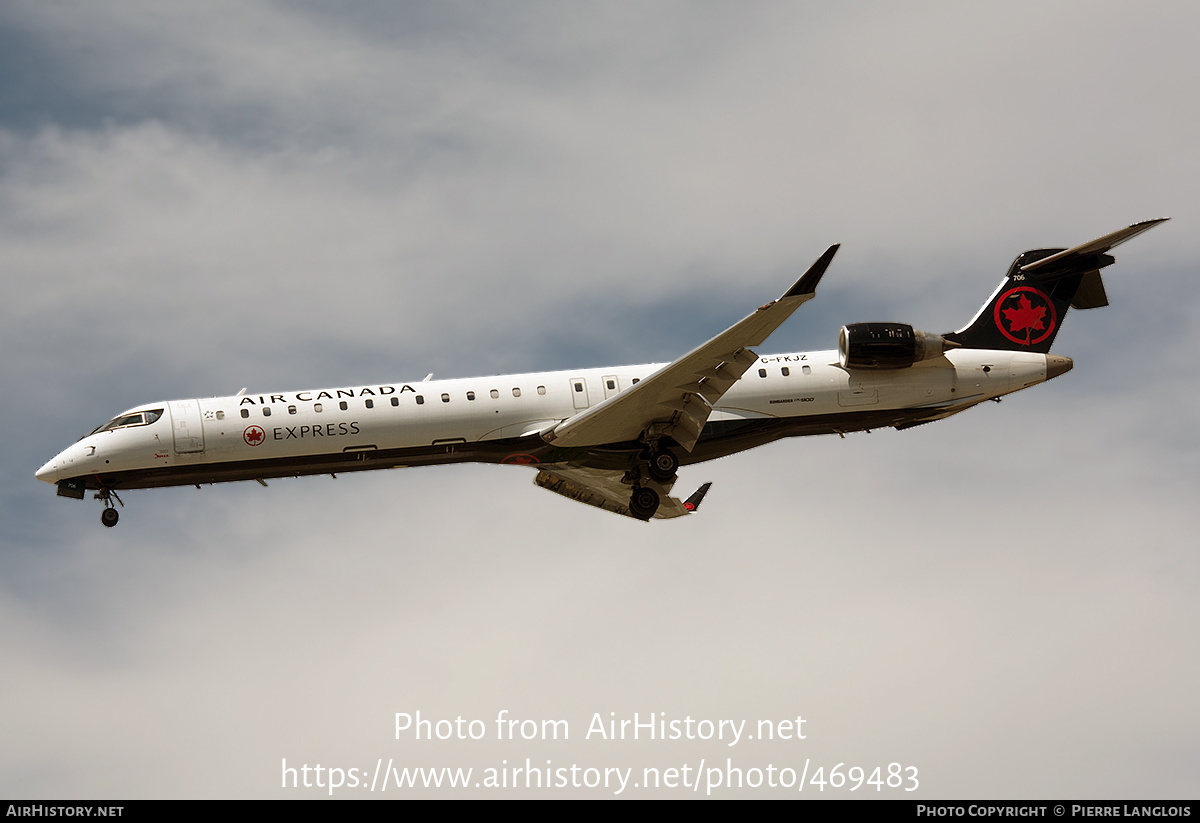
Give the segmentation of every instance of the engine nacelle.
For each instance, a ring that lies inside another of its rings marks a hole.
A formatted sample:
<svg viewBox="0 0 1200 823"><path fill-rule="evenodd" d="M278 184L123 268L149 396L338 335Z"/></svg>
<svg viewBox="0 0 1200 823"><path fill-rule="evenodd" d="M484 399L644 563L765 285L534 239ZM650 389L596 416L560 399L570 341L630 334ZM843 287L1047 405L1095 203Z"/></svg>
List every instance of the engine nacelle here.
<svg viewBox="0 0 1200 823"><path fill-rule="evenodd" d="M907 368L917 362L941 356L946 350L960 347L960 344L949 341L940 335L920 331L907 324L891 323L857 323L843 326L839 333L839 359L843 368L889 369Z"/></svg>

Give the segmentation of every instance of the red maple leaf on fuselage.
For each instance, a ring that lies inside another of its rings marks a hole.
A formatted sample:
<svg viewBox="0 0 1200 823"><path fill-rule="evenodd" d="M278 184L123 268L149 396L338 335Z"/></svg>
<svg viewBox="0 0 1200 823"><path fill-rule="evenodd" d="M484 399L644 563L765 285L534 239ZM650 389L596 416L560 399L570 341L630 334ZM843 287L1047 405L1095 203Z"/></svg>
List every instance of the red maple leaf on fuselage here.
<svg viewBox="0 0 1200 823"><path fill-rule="evenodd" d="M1025 330L1027 339L1030 338L1033 330L1045 330L1044 322L1046 310L1045 306L1033 306L1027 296L1022 294L1018 298L1018 307L1001 309L1009 326L1009 331L1013 334Z"/></svg>

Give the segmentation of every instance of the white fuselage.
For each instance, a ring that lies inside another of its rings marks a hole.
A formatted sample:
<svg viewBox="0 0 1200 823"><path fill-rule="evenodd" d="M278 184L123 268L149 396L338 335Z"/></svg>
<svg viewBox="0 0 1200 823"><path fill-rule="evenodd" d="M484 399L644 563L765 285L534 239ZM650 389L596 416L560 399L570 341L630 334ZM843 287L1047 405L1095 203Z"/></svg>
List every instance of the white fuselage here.
<svg viewBox="0 0 1200 823"><path fill-rule="evenodd" d="M476 460L502 463L589 464L596 450L553 449L538 434L624 390L660 369L663 363L635 366L363 386L350 388L255 394L144 404L126 413L160 411L155 422L111 428L86 436L45 464L36 476L48 482L80 478L93 488L137 488ZM904 369L846 369L837 364L837 351L764 356L718 401L692 454L680 455L682 463L698 462L787 436L851 431L937 419L991 399L1047 380L1047 355L1020 352L960 349ZM752 429L755 436L739 438L739 433Z"/></svg>

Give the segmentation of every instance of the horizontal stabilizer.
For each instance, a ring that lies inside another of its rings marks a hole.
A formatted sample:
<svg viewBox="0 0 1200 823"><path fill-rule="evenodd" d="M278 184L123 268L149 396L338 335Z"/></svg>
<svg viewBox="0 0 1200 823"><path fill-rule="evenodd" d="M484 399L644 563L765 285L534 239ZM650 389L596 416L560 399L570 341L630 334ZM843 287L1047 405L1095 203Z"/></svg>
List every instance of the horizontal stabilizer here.
<svg viewBox="0 0 1200 823"><path fill-rule="evenodd" d="M1094 268L1091 262L1097 255L1101 255L1170 218L1158 218L1137 223L1076 247L1064 250L1021 266L1020 271L1027 272L1038 270L1070 270L1081 266L1086 269Z"/></svg>

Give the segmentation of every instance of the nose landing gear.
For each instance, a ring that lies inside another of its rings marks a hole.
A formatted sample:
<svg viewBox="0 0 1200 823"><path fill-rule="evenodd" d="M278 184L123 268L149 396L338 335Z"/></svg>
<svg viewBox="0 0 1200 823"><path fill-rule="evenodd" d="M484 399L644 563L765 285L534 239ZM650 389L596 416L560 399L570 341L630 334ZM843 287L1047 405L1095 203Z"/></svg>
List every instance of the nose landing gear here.
<svg viewBox="0 0 1200 823"><path fill-rule="evenodd" d="M123 507L123 503L115 491L101 486L101 489L94 495L94 499L98 499L102 501L105 507L102 511L101 516L101 522L103 526L110 528L115 526L119 520L119 512L113 505L112 500L114 499Z"/></svg>

